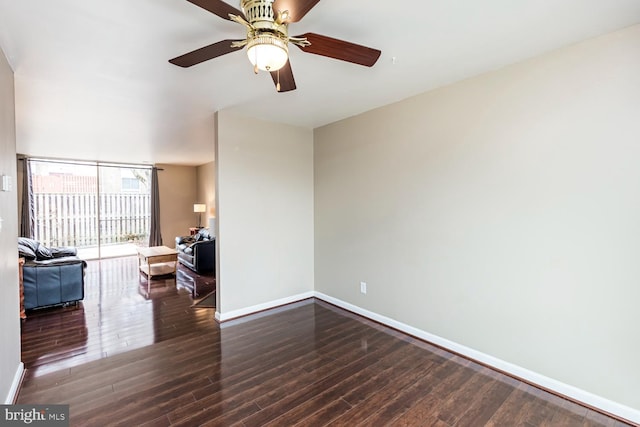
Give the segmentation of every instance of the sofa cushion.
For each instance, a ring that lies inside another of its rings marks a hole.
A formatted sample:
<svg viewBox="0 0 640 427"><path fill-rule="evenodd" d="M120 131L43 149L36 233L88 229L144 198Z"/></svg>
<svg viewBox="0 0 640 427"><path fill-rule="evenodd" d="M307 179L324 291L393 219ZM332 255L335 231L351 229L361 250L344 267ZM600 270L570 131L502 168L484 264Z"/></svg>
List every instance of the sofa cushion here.
<svg viewBox="0 0 640 427"><path fill-rule="evenodd" d="M41 260L32 260L25 263L25 267L39 267L60 265L75 264L82 264L85 269L88 263L84 260L76 256L67 256L63 257Z"/></svg>
<svg viewBox="0 0 640 427"><path fill-rule="evenodd" d="M190 245L189 247L186 247L183 251L185 254L190 255L193 253L193 249Z"/></svg>

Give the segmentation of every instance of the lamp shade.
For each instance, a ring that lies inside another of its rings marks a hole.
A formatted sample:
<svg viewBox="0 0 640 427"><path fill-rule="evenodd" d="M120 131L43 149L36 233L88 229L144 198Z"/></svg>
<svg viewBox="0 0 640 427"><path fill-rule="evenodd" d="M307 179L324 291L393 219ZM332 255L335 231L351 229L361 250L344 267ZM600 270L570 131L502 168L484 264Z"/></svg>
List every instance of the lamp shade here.
<svg viewBox="0 0 640 427"><path fill-rule="evenodd" d="M193 207L193 212L197 213L201 213L206 211L206 205L204 204L194 204Z"/></svg>
<svg viewBox="0 0 640 427"><path fill-rule="evenodd" d="M288 49L287 42L274 35L264 34L251 39L247 45L247 54L251 63L259 69L265 71L276 71L282 68L288 62Z"/></svg>

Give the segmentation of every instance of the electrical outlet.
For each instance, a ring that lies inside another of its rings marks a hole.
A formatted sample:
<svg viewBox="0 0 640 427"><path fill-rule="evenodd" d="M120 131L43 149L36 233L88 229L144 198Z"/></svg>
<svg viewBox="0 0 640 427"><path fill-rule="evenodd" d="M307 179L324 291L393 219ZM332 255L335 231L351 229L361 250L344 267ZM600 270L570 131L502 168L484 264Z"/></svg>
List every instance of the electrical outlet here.
<svg viewBox="0 0 640 427"><path fill-rule="evenodd" d="M360 282L360 291L362 294L366 294L367 292L367 283L365 282Z"/></svg>

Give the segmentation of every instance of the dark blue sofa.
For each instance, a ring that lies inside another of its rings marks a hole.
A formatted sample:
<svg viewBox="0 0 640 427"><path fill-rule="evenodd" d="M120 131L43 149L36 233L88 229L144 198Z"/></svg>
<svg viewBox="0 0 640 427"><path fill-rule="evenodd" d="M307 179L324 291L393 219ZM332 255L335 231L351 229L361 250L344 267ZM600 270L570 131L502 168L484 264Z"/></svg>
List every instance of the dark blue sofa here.
<svg viewBox="0 0 640 427"><path fill-rule="evenodd" d="M77 252L75 248L49 248L45 247L35 240L20 237L18 241L19 255L26 259L23 269L24 301L25 309L33 309L81 301L84 297L84 275L86 262L76 256Z"/></svg>

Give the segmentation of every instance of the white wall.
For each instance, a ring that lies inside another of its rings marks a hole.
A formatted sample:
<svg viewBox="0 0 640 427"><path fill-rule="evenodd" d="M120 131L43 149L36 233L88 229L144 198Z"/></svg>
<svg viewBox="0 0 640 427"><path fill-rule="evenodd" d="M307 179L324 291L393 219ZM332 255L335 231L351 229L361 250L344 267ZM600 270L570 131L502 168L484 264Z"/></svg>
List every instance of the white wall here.
<svg viewBox="0 0 640 427"><path fill-rule="evenodd" d="M315 287L320 292L622 404L640 410L640 338L640 164L640 25L509 67L315 130ZM368 294L359 294L359 281L368 281Z"/></svg>
<svg viewBox="0 0 640 427"><path fill-rule="evenodd" d="M219 111L217 122L217 149L216 156L217 176L218 266L218 313L223 317L246 309L286 298L313 290L313 130L244 118L227 111Z"/></svg>
<svg viewBox="0 0 640 427"><path fill-rule="evenodd" d="M1 345L0 358L0 398L4 404L14 397L18 380L22 370L20 350L19 297L17 239L18 235L17 202L17 189L20 185L17 181L16 164L14 81L13 73L1 49L0 51L0 175L8 175L12 178L13 190L6 192L0 191L0 265L0 341Z"/></svg>

